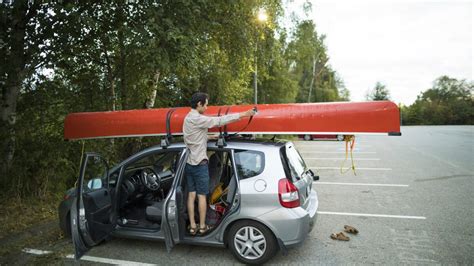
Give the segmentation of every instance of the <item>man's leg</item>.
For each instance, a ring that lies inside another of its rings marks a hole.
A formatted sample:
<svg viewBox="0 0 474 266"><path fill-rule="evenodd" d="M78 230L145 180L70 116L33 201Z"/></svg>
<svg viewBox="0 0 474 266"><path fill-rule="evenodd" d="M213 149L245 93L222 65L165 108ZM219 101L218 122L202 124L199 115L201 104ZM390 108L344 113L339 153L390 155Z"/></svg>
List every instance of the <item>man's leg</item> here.
<svg viewBox="0 0 474 266"><path fill-rule="evenodd" d="M195 211L194 211L196 195L196 189L194 177L195 175L195 169L192 165L186 164L185 173L186 171L186 180L187 188L189 192L188 194L187 207L188 214L191 228L198 228L196 227L195 216Z"/></svg>
<svg viewBox="0 0 474 266"><path fill-rule="evenodd" d="M193 192L189 192L188 195L187 207L189 219L190 221L190 225L192 228L196 228L196 224L195 219L194 212L196 193L194 190Z"/></svg>
<svg viewBox="0 0 474 266"><path fill-rule="evenodd" d="M200 229L205 227L205 221L207 209L207 206L206 195L200 195L198 193L199 216Z"/></svg>
<svg viewBox="0 0 474 266"><path fill-rule="evenodd" d="M207 194L209 194L209 177L208 166L209 165L205 164L203 165L199 165L199 168L196 180L196 190L198 199L199 217L199 224L200 228L204 228L206 226L205 222L207 209Z"/></svg>

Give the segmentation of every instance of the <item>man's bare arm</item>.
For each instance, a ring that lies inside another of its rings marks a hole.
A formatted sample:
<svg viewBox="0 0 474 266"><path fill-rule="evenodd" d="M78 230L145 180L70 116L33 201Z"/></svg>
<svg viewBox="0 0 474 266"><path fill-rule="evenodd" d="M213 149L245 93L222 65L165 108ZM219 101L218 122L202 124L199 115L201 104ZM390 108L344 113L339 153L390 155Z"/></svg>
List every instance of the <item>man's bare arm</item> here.
<svg viewBox="0 0 474 266"><path fill-rule="evenodd" d="M239 118L250 117L256 114L256 111L253 109L251 109L245 112L239 113Z"/></svg>

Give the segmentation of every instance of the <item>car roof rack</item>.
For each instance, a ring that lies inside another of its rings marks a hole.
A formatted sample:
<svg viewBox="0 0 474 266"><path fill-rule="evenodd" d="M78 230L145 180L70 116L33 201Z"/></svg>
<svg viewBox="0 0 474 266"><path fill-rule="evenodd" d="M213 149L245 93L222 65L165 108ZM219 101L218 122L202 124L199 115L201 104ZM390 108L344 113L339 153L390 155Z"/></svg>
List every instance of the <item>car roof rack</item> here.
<svg viewBox="0 0 474 266"><path fill-rule="evenodd" d="M170 125L171 121L171 116L176 109L177 108L172 108L167 112L166 117L166 133L165 137L161 139L160 146L164 149L166 149L171 143L173 139L173 137L171 133L171 129Z"/></svg>

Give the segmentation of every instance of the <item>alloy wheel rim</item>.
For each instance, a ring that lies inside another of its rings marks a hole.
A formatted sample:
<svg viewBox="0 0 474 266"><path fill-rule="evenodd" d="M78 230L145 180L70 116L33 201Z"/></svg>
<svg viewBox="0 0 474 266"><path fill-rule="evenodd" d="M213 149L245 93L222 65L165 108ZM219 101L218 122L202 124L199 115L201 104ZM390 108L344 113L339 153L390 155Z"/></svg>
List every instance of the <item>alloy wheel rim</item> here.
<svg viewBox="0 0 474 266"><path fill-rule="evenodd" d="M262 232L256 228L251 226L245 226L238 230L234 237L234 245L239 255L245 258L250 260L254 260L262 257L266 250L266 240Z"/></svg>

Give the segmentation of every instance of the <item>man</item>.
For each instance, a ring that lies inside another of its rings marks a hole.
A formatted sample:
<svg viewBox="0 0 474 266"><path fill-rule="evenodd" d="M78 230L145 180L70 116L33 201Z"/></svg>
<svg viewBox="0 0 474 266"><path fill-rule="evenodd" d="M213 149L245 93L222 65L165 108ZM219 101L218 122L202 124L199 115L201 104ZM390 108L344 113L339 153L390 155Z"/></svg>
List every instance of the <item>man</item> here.
<svg viewBox="0 0 474 266"><path fill-rule="evenodd" d="M198 92L192 95L191 104L191 110L185 118L183 128L184 141L190 152L188 156L185 172L188 190L189 191L187 205L190 222L189 233L194 236L198 231L194 214L194 205L197 194L199 213L199 233L204 234L211 228L205 222L207 207L206 195L209 193L209 174L207 153L208 129L211 128L225 125L229 123L237 121L245 117L249 117L255 115L255 111L251 109L245 112L226 115L218 117L211 117L203 115L207 108L208 102L208 95L204 93Z"/></svg>

